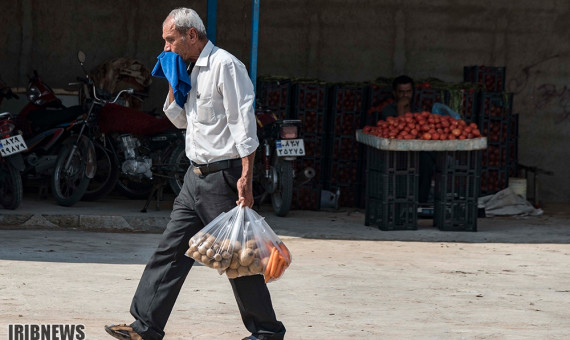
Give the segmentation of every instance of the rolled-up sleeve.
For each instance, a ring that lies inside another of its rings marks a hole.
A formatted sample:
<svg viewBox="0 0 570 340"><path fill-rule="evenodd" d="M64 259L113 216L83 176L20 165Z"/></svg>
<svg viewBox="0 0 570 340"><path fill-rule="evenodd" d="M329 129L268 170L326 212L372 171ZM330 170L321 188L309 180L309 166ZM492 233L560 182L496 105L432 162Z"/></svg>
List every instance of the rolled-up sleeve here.
<svg viewBox="0 0 570 340"><path fill-rule="evenodd" d="M187 121L186 114L185 110L178 105L175 100L171 102L173 103L169 103L169 99L168 94L165 101L163 106L163 110L166 115L175 127L181 129L185 129L187 126Z"/></svg>
<svg viewBox="0 0 570 340"><path fill-rule="evenodd" d="M259 145L257 134L257 127L253 105L255 96L253 86L246 69L243 64L234 62L227 62L222 65L218 86L218 89L222 94L229 129L236 145L237 150L242 158L247 156L254 152Z"/></svg>

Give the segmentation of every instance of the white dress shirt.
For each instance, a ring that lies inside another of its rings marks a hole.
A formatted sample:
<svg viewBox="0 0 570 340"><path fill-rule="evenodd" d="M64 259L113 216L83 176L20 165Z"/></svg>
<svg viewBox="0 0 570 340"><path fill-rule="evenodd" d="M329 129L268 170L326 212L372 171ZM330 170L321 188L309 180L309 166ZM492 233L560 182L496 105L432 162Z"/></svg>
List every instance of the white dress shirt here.
<svg viewBox="0 0 570 340"><path fill-rule="evenodd" d="M187 157L192 161L199 164L205 164L222 160L246 157L255 151L259 144L257 136L257 127L253 108L254 94L253 86L243 63L226 51L215 46L209 40L197 60L190 75L192 88L187 97L187 101L182 109L174 100L170 105L168 95L164 105L164 112L176 127L186 130L185 149Z"/></svg>

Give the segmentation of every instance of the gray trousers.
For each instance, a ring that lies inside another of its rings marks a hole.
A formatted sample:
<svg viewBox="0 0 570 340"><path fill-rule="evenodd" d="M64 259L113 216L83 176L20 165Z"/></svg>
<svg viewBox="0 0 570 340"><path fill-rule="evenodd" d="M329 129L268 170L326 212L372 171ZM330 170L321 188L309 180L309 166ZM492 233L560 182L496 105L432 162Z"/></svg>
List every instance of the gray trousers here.
<svg viewBox="0 0 570 340"><path fill-rule="evenodd" d="M171 218L157 248L146 266L133 299L130 311L136 321L131 324L134 330L146 340L161 340L164 336L164 329L181 288L195 260L184 255L189 246L189 239L222 212L227 212L236 206L237 196L236 184L241 174L241 166L212 173L202 177L195 175L191 166L185 176L182 190L174 202ZM229 280L233 290L244 325L253 335L266 339L283 339L285 332L283 324L276 319L269 292L262 275L252 275Z"/></svg>

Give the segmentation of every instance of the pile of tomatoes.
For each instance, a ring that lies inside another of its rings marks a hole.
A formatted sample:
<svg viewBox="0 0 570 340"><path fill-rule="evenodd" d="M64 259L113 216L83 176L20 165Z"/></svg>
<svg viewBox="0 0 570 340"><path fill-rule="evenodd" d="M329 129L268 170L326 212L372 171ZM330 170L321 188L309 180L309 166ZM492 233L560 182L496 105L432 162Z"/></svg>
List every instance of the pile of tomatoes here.
<svg viewBox="0 0 570 340"><path fill-rule="evenodd" d="M379 120L375 126L365 126L362 132L382 138L399 139L441 140L461 140L481 137L481 133L475 123L466 123L464 120L456 119L450 116L444 116L427 112L419 113L407 113L402 116L394 117L389 117L385 120Z"/></svg>

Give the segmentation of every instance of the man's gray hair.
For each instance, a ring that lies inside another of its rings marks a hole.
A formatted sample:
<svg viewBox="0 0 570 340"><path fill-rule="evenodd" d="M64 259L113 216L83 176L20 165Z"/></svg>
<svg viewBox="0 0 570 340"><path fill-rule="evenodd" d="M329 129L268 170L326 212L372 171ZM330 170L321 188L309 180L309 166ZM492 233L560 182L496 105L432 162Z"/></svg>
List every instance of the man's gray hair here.
<svg viewBox="0 0 570 340"><path fill-rule="evenodd" d="M199 39L207 39L207 35L205 27L202 21L197 12L192 9L186 8L176 8L170 12L167 18L173 18L175 23L175 27L181 34L185 34L190 28L196 29Z"/></svg>

